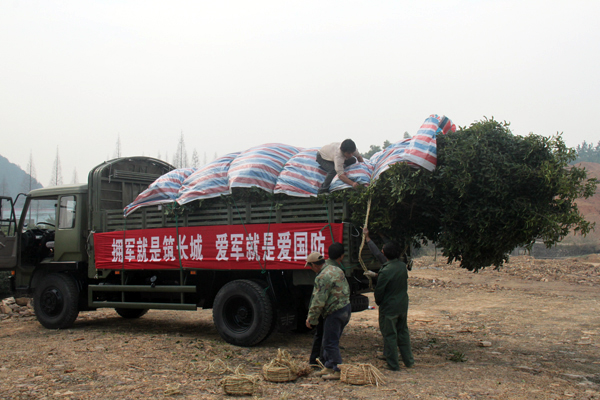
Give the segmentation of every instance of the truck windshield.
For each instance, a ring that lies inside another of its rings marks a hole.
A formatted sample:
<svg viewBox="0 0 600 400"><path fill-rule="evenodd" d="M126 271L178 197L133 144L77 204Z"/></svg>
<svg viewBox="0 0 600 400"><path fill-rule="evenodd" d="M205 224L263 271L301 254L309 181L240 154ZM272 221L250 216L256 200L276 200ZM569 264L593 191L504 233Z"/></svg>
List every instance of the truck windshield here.
<svg viewBox="0 0 600 400"><path fill-rule="evenodd" d="M48 228L56 226L56 214L57 200L53 199L50 200L46 199L32 199L31 203L30 203L25 222L26 224L26 228L30 229L39 226L41 228ZM22 211L22 209L17 211L19 215Z"/></svg>

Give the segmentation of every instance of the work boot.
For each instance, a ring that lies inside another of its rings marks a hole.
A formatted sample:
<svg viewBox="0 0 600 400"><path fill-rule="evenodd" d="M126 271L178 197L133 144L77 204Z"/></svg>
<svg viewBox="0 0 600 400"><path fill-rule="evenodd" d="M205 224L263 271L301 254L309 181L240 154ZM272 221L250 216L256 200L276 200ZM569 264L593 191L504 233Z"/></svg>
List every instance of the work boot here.
<svg viewBox="0 0 600 400"><path fill-rule="evenodd" d="M341 372L339 371L332 371L332 373L323 376L321 377L325 380L340 380L341 374Z"/></svg>
<svg viewBox="0 0 600 400"><path fill-rule="evenodd" d="M324 368L320 371L318 371L313 375L318 376L323 376L331 374L335 372L333 369L329 368Z"/></svg>

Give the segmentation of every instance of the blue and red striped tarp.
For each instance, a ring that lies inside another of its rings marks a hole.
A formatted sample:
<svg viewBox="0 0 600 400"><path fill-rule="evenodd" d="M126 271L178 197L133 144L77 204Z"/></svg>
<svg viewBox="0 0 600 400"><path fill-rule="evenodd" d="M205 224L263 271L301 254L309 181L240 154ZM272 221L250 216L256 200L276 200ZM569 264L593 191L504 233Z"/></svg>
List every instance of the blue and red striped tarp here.
<svg viewBox="0 0 600 400"><path fill-rule="evenodd" d="M293 146L275 143L256 146L241 153L233 160L229 169L229 187L257 187L273 194L279 176L284 166L292 157L298 153L301 149Z"/></svg>
<svg viewBox="0 0 600 400"><path fill-rule="evenodd" d="M316 155L319 148L316 147L302 150L290 158L286 163L278 178L274 193L281 193L297 197L305 197L316 196L321 183L325 180L326 172L319 165L316 160Z"/></svg>
<svg viewBox="0 0 600 400"><path fill-rule="evenodd" d="M170 203L174 202L177 198L183 183L196 169L190 168L183 168L171 171L160 177L154 182L144 191L138 195L134 202L125 207L124 212L124 216L128 215L140 207Z"/></svg>
<svg viewBox="0 0 600 400"><path fill-rule="evenodd" d="M447 117L435 115L430 115L425 121L417 133L411 140L404 153L404 161L411 162L432 172L436 168L437 158L436 137L438 133L445 134L449 131L455 132L456 126Z"/></svg>
<svg viewBox="0 0 600 400"><path fill-rule="evenodd" d="M371 177L374 168L372 164L367 159L363 164L358 162L345 168L345 172L348 178L364 186L369 186L372 181ZM351 186L345 183L336 176L333 180L330 186L330 190L331 192L349 188Z"/></svg>
<svg viewBox="0 0 600 400"><path fill-rule="evenodd" d="M231 194L228 178L228 173L232 162L241 153L235 152L218 158L202 167L188 177L183 183L181 187L177 198L177 202L182 205L195 200L217 197L223 194Z"/></svg>
<svg viewBox="0 0 600 400"><path fill-rule="evenodd" d="M316 196L319 188L325 178L326 174L316 161L317 148L304 149L283 144L276 143L257 146L242 152L232 153L219 158L195 171L189 168L174 170L161 177L124 209L125 217L139 207L175 202L182 205L193 201L231 194L231 189L235 187L256 187L271 193L280 193L297 197L305 197ZM444 116L430 115L414 136L397 142L377 153L363 163L358 162L345 169L346 175L352 180L364 185L371 184L393 164L404 162L416 167L421 167L433 172L437 162L436 135L457 130L453 122ZM331 192L351 187L336 177L331 184Z"/></svg>

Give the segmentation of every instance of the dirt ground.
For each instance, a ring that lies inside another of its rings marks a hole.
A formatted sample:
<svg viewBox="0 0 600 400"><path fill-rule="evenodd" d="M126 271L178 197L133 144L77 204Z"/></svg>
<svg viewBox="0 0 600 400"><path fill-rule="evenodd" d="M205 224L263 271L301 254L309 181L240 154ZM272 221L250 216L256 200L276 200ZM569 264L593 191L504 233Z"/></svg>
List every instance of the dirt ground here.
<svg viewBox="0 0 600 400"><path fill-rule="evenodd" d="M342 340L344 363L370 363L379 368L385 379L382 386L355 386L340 382L327 382L310 375L289 383L260 382L256 399L592 399L600 399L600 256L558 260L539 260L519 255L499 271L488 269L476 274L426 258L418 259L410 276L410 297L409 324L416 364L414 368L394 372L383 369L383 362L375 358L382 348L377 323L377 309L353 314ZM81 313L73 329L57 331L42 328L26 310L0 321L0 399L148 399L153 398L218 399L226 397L220 384L222 376L205 371L218 358L233 368L242 365L247 374L259 374L263 365L275 357L278 349L286 349L298 362L307 361L312 335L276 333L256 348L240 348L222 342L213 325L211 310L191 312L152 311L139 320L123 320L112 309Z"/></svg>

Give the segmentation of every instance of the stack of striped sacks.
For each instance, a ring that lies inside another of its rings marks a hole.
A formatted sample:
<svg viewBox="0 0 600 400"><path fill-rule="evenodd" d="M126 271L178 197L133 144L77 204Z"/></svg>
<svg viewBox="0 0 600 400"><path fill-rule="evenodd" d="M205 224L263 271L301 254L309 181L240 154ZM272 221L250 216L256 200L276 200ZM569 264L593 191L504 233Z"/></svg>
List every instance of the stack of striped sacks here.
<svg viewBox="0 0 600 400"><path fill-rule="evenodd" d="M230 194L233 187L257 187L271 193L282 193L290 196L301 197L317 196L318 189L325 178L326 174L316 161L317 148L304 149L283 144L266 144L251 148L243 152L230 153L215 160L199 169L184 168L171 171L155 181L130 204L123 210L126 217L140 207L177 202L181 205L197 200L206 199ZM363 185L368 185L374 181L393 164L404 162L433 171L437 162L436 143L436 135L457 130L453 122L444 116L430 115L413 137L397 142L378 152L363 163L356 163L345 169L348 178ZM335 191L350 187L336 177L332 182L330 190Z"/></svg>

